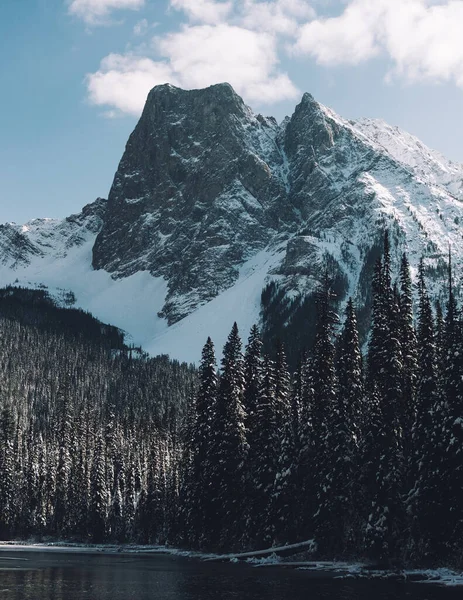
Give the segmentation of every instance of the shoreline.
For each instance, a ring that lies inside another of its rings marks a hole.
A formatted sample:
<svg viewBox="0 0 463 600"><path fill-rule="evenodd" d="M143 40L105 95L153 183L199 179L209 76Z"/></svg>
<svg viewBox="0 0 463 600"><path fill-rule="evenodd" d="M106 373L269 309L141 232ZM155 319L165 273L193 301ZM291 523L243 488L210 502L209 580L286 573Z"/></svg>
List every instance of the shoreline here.
<svg viewBox="0 0 463 600"><path fill-rule="evenodd" d="M318 577L326 577L330 579L338 579L391 580L407 582L434 584L451 587L463 586L463 574L443 567L434 569L375 569L365 563L357 562L310 560L292 561L283 559L270 549L263 551L251 552L240 554L224 554L204 553L159 545L111 544L89 544L63 541L47 542L21 541L0 541L0 558L4 551L15 552L58 553L77 554L106 555L167 555L193 559L205 562L216 562L247 565L251 567L262 569L283 569L304 571ZM263 557L259 557L260 554L267 554Z"/></svg>

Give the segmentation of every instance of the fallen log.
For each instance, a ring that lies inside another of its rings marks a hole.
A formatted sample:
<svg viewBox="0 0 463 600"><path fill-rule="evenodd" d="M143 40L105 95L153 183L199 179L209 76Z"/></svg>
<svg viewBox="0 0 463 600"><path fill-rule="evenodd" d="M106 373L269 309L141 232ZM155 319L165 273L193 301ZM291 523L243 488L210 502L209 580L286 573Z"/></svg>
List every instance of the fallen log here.
<svg viewBox="0 0 463 600"><path fill-rule="evenodd" d="M296 554L305 550L311 552L315 551L316 547L314 540L308 540L306 541L288 545L241 553L218 555L203 559L208 562L213 562L236 561L254 558L264 558L274 555L280 557L290 556Z"/></svg>

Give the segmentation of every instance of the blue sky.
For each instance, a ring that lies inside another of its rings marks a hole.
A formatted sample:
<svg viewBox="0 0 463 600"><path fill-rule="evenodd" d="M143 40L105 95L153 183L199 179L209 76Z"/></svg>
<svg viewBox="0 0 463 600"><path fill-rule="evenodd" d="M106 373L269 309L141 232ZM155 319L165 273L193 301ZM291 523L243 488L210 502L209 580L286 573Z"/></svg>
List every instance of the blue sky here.
<svg viewBox="0 0 463 600"><path fill-rule="evenodd" d="M463 44L461 34L463 7L462 0L184 0L0 0L0 71L2 84L0 98L0 221L21 221L40 216L64 217L100 196L106 197L128 136L135 125L148 90L154 85L168 81L184 87L199 87L227 79L254 109L281 119L291 112L304 90L349 119L365 116L382 118L420 137L424 142L453 159L463 162Z"/></svg>

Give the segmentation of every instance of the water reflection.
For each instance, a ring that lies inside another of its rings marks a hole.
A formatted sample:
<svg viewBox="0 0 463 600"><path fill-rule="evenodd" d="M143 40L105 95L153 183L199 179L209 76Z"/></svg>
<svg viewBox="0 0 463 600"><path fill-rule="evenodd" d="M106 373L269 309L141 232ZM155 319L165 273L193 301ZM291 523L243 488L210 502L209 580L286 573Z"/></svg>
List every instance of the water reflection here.
<svg viewBox="0 0 463 600"><path fill-rule="evenodd" d="M349 580L326 580L301 571L290 571L275 569L259 569L238 565L202 563L172 556L122 555L97 555L26 552L9 552L3 549L0 553L0 598L10 600L241 600L455 600L463 598L463 590L422 585L380 581L372 582Z"/></svg>

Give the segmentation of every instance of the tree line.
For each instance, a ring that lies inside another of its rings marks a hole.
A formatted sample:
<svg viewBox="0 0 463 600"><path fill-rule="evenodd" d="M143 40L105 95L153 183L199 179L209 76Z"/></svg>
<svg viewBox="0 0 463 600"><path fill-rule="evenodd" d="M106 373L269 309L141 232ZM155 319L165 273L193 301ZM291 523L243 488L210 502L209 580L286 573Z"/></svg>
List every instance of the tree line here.
<svg viewBox="0 0 463 600"><path fill-rule="evenodd" d="M407 256L403 255L397 277L393 274L389 238L385 233L383 255L376 263L373 277L371 325L366 352L361 352L354 301L349 298L342 323L335 311L336 302L328 273L316 294L316 332L310 353L303 353L294 373L288 368L284 345L278 344L272 358L263 353L259 328L253 327L244 351L236 323L227 339L219 370L211 338L206 341L198 371L166 358L132 357L126 348L115 351L107 342L70 337L10 318L0 318L0 536L5 537L34 535L94 541L165 543L198 549L224 551L256 548L314 539L320 556L328 558L362 557L413 564L463 563L463 319L455 297L451 261L449 256L445 312L429 298L423 259L416 278L417 306Z"/></svg>
<svg viewBox="0 0 463 600"><path fill-rule="evenodd" d="M243 354L236 324L225 346L219 376L211 338L205 345L199 370L200 384L187 435L180 492L185 545L201 548L252 548L315 539L320 557L366 557L381 561L397 560L411 564L463 563L463 354L462 317L455 300L451 260L449 256L445 317L439 303L434 310L426 286L424 261L420 262L417 280L418 303L414 319L413 288L407 255L403 255L396 282L393 277L389 236L385 234L383 255L376 263L372 285L373 304L367 353L362 357L353 299L348 299L342 327L333 308L335 304L328 275L318 291L315 340L310 354L304 354L294 375L289 373L283 347L278 345L274 361L263 355L259 331L254 326Z"/></svg>
<svg viewBox="0 0 463 600"><path fill-rule="evenodd" d="M186 408L197 387L197 372L194 367L172 361L166 356L151 358L125 345L118 330L100 323L88 314L56 307L45 292L10 288L0 292L0 538L47 538L100 542L110 541L143 543L154 538L165 541L168 532L175 530L180 447L182 443L181 425Z"/></svg>

